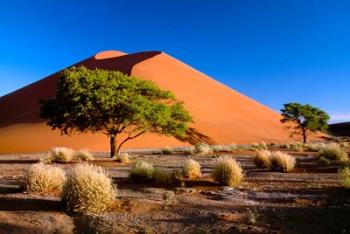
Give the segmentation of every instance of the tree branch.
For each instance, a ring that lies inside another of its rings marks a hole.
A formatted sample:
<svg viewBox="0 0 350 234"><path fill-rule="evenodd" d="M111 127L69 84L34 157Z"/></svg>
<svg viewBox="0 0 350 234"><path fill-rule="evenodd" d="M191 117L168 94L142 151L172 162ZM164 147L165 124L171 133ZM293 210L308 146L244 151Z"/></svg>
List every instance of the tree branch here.
<svg viewBox="0 0 350 234"><path fill-rule="evenodd" d="M123 144L130 140L134 139L134 138L138 137L146 132L147 131L142 131L140 132L135 135L131 136L131 133L129 133L128 137L123 140L119 145L117 149L117 152L118 154Z"/></svg>

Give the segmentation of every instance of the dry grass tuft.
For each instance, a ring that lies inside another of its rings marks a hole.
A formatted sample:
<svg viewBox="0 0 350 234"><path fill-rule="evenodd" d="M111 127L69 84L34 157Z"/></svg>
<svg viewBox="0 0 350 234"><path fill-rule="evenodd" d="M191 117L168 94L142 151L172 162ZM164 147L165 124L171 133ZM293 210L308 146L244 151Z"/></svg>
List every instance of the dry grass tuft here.
<svg viewBox="0 0 350 234"><path fill-rule="evenodd" d="M64 163L71 162L73 159L74 154L74 150L69 148L61 147L55 147L50 150L47 161L50 163L54 162L59 163Z"/></svg>
<svg viewBox="0 0 350 234"><path fill-rule="evenodd" d="M320 148L318 154L319 157L321 158L321 157L325 158L329 160L344 161L348 161L348 155L345 149L340 146L339 144L335 143L332 143L325 145Z"/></svg>
<svg viewBox="0 0 350 234"><path fill-rule="evenodd" d="M138 161L132 166L129 173L129 177L134 180L139 181L149 181L153 179L154 168L152 164L144 161Z"/></svg>
<svg viewBox="0 0 350 234"><path fill-rule="evenodd" d="M108 177L105 171L100 167L84 163L82 164L78 164L73 168L71 172L68 176L63 188L62 196L62 200L66 205L67 210L70 211L88 213L99 213L105 211L112 205L115 200L116 192L112 182L112 179Z"/></svg>
<svg viewBox="0 0 350 234"><path fill-rule="evenodd" d="M296 162L295 158L285 153L278 151L274 152L272 152L270 156L271 168L273 171L288 172L289 172L295 168Z"/></svg>
<svg viewBox="0 0 350 234"><path fill-rule="evenodd" d="M192 159L188 159L185 163L185 164L183 168L183 173L185 177L192 179L197 178L201 176L201 168L200 164L196 161Z"/></svg>
<svg viewBox="0 0 350 234"><path fill-rule="evenodd" d="M237 150L237 145L235 144L232 144L228 145L214 145L210 146L211 150L214 152L230 152L236 150Z"/></svg>
<svg viewBox="0 0 350 234"><path fill-rule="evenodd" d="M342 168L344 169L339 170L339 174L341 179L341 182L344 187L348 189L350 188L350 168L348 167L346 168Z"/></svg>
<svg viewBox="0 0 350 234"><path fill-rule="evenodd" d="M175 179L173 173L164 169L158 168L154 168L152 178L156 184L161 185L168 185L174 183Z"/></svg>
<svg viewBox="0 0 350 234"><path fill-rule="evenodd" d="M255 158L254 156L253 161L257 167L270 169L271 167L271 159L270 161L271 152L268 150L258 150L256 153Z"/></svg>
<svg viewBox="0 0 350 234"><path fill-rule="evenodd" d="M233 187L238 186L244 177L243 171L240 165L237 161L230 157L226 156L225 156L218 159L214 168L212 175L214 180L224 185L230 186Z"/></svg>
<svg viewBox="0 0 350 234"><path fill-rule="evenodd" d="M267 150L268 148L267 144L264 142L261 142L257 143L253 143L250 147L257 150Z"/></svg>
<svg viewBox="0 0 350 234"><path fill-rule="evenodd" d="M128 153L124 152L122 152L115 156L115 160L122 163L128 163L130 162L129 155Z"/></svg>
<svg viewBox="0 0 350 234"><path fill-rule="evenodd" d="M59 193L62 189L64 182L66 178L64 171L60 168L50 165L39 163L31 166L29 168L24 174L24 178L25 184L24 182L25 189L29 192L41 194L47 194L49 193L54 194Z"/></svg>
<svg viewBox="0 0 350 234"><path fill-rule="evenodd" d="M192 147L187 147L183 149L183 154L186 155L194 155L195 153L195 148L191 146Z"/></svg>
<svg viewBox="0 0 350 234"><path fill-rule="evenodd" d="M170 147L166 147L162 149L161 150L161 154L166 155L172 155L173 153L173 149Z"/></svg>
<svg viewBox="0 0 350 234"><path fill-rule="evenodd" d="M208 155L213 153L213 151L209 145L202 143L201 144L197 144L195 147L196 151L197 154L203 156Z"/></svg>
<svg viewBox="0 0 350 234"><path fill-rule="evenodd" d="M93 154L88 151L89 150L84 149L82 150L80 150L74 153L73 157L74 159L74 161L82 162L83 161L85 162L89 161L93 161L94 159L94 158Z"/></svg>

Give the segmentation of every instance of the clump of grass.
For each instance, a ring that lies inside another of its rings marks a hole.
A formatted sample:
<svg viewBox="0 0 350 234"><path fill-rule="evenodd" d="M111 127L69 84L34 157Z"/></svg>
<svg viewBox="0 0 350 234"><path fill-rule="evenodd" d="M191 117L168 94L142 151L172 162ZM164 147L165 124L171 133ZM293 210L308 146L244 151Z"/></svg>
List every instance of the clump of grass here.
<svg viewBox="0 0 350 234"><path fill-rule="evenodd" d="M307 150L315 152L317 152L326 145L325 143L321 142L315 142L311 143L305 145L307 146L305 146Z"/></svg>
<svg viewBox="0 0 350 234"><path fill-rule="evenodd" d="M270 161L271 152L268 150L258 150L256 153L255 157L253 159L253 163L254 161L255 165L261 168L265 168L270 169L271 167L271 159Z"/></svg>
<svg viewBox="0 0 350 234"><path fill-rule="evenodd" d="M348 189L350 188L350 169L349 167L345 167L347 168L344 168L340 170L339 171L339 175L341 179L341 182L344 187Z"/></svg>
<svg viewBox="0 0 350 234"><path fill-rule="evenodd" d="M161 149L161 153L164 155L172 155L173 153L173 149L169 147L164 147L166 148Z"/></svg>
<svg viewBox="0 0 350 234"><path fill-rule="evenodd" d="M214 152L230 152L237 149L237 145L235 144L231 144L229 145L214 145L210 146L211 150Z"/></svg>
<svg viewBox="0 0 350 234"><path fill-rule="evenodd" d="M31 166L29 168L24 174L24 185L25 189L29 192L41 194L55 193L59 193L62 189L64 182L66 178L64 171L60 168L51 165L47 165L42 163L38 163Z"/></svg>
<svg viewBox="0 0 350 234"><path fill-rule="evenodd" d="M197 144L195 147L196 149L196 153L199 155L203 156L208 155L213 153L213 152L210 146L206 144L202 143L201 144Z"/></svg>
<svg viewBox="0 0 350 234"><path fill-rule="evenodd" d="M212 174L213 179L218 182L224 185L226 185L232 187L238 186L244 177L243 171L239 163L231 157L227 156L223 156L225 157L220 157L217 161Z"/></svg>
<svg viewBox="0 0 350 234"><path fill-rule="evenodd" d="M192 159L188 159L185 163L185 164L183 168L183 173L185 177L192 179L197 178L201 176L201 168L200 164L196 161Z"/></svg>
<svg viewBox="0 0 350 234"><path fill-rule="evenodd" d="M266 143L264 142L260 142L258 143L254 143L251 145L251 149L260 150L267 150L268 148Z"/></svg>
<svg viewBox="0 0 350 234"><path fill-rule="evenodd" d="M94 160L94 157L92 153L91 153L87 150L80 150L76 152L73 155L74 160L80 162L85 161L83 162L92 161Z"/></svg>
<svg viewBox="0 0 350 234"><path fill-rule="evenodd" d="M144 161L138 161L132 166L129 172L129 177L134 180L139 181L149 181L153 179L154 168L152 164Z"/></svg>
<svg viewBox="0 0 350 234"><path fill-rule="evenodd" d="M329 165L331 164L331 161L328 159L322 156L322 157L319 158L319 160L322 164Z"/></svg>
<svg viewBox="0 0 350 234"><path fill-rule="evenodd" d="M278 151L274 152L272 152L270 156L271 169L274 171L287 172L289 172L295 168L296 162L295 158L285 153Z"/></svg>
<svg viewBox="0 0 350 234"><path fill-rule="evenodd" d="M340 161L348 161L348 155L346 151L340 145L336 143L332 143L325 145L319 149L318 155L320 158L323 157L329 160Z"/></svg>
<svg viewBox="0 0 350 234"><path fill-rule="evenodd" d="M189 148L185 148L183 151L184 155L194 155L195 154L195 150L194 147L187 147Z"/></svg>
<svg viewBox="0 0 350 234"><path fill-rule="evenodd" d="M339 143L341 147L345 149L346 150L350 148L350 146L349 142L346 142L344 141Z"/></svg>
<svg viewBox="0 0 350 234"><path fill-rule="evenodd" d="M300 152L304 151L304 145L302 143L296 142L291 143L287 144L287 150Z"/></svg>
<svg viewBox="0 0 350 234"><path fill-rule="evenodd" d="M130 162L129 155L128 153L124 152L117 154L114 159L119 162L124 163L128 163Z"/></svg>
<svg viewBox="0 0 350 234"><path fill-rule="evenodd" d="M168 206L174 203L175 201L175 193L172 191L167 191L163 193L162 197L164 201L166 206Z"/></svg>
<svg viewBox="0 0 350 234"><path fill-rule="evenodd" d="M175 180L173 173L164 169L159 168L155 168L153 171L152 178L156 184L163 185L167 185L172 184Z"/></svg>
<svg viewBox="0 0 350 234"><path fill-rule="evenodd" d="M71 162L73 159L74 154L74 150L69 148L63 147L53 147L49 152L47 161L50 163L54 162L57 163L64 163Z"/></svg>
<svg viewBox="0 0 350 234"><path fill-rule="evenodd" d="M63 187L62 200L65 204L68 211L87 213L99 213L105 211L112 205L115 200L116 190L113 185L112 180L101 167L95 166L84 163L82 164L77 164L68 175L67 179Z"/></svg>

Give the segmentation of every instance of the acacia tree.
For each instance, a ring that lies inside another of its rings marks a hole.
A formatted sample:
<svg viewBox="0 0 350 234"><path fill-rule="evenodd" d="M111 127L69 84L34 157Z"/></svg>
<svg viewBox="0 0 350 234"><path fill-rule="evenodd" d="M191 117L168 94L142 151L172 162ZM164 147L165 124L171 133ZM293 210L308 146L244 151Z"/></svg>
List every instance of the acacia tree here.
<svg viewBox="0 0 350 234"><path fill-rule="evenodd" d="M289 104L284 104L284 108L282 110L281 108L282 116L281 122L284 123L291 122L295 124L294 130L291 135L298 134L302 135L304 144L307 142L307 137L311 132L315 132L319 131L324 132L328 127L327 121L328 123L329 118L328 114L320 109L307 104L303 105L298 103L287 103Z"/></svg>
<svg viewBox="0 0 350 234"><path fill-rule="evenodd" d="M71 134L77 132L101 132L107 135L110 140L110 156L113 157L127 141L134 139L146 133L152 133L173 136L180 138L184 138L189 125L187 124L193 120L181 101L180 103L170 91L161 90L156 84L148 80L142 80L135 77L129 76L117 71L111 71L99 69L89 69L81 66L79 67L73 67L63 71L59 79L55 98L50 100L41 100L41 116L48 119L47 124L54 129L60 129L62 134ZM122 133L123 139L118 138Z"/></svg>

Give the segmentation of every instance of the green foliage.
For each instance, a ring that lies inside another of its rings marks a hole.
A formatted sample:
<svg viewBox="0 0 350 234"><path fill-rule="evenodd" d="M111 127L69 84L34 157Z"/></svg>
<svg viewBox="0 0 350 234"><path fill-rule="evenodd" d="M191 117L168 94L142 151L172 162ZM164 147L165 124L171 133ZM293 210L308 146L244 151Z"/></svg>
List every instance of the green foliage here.
<svg viewBox="0 0 350 234"><path fill-rule="evenodd" d="M99 69L95 69L91 70L81 66L69 68L63 72L59 80L55 99L41 101L41 116L48 119L47 124L54 129L60 129L63 134L71 134L77 132L102 132L110 137L111 151L111 156L114 156L115 143L117 136L122 133L126 134L126 139L121 139L117 150L118 153L124 143L148 132L184 138L188 127L188 123L192 121L191 117L184 107L183 103L177 100L171 92L162 90L154 83L148 80L142 80L135 77L131 77L117 71L111 71Z"/></svg>
<svg viewBox="0 0 350 234"><path fill-rule="evenodd" d="M342 168L344 169L339 170L339 175L341 179L341 182L344 187L349 189L350 187L350 168L348 167L346 168Z"/></svg>
<svg viewBox="0 0 350 234"><path fill-rule="evenodd" d="M284 104L284 108L282 110L281 108L282 116L281 122L284 123L291 122L295 124L294 130L291 134L302 134L304 143L306 143L307 139L307 135L311 132L323 131L327 130L328 126L327 122L328 122L329 118L328 114L316 107L309 105L302 105L298 103L287 103L289 104Z"/></svg>

